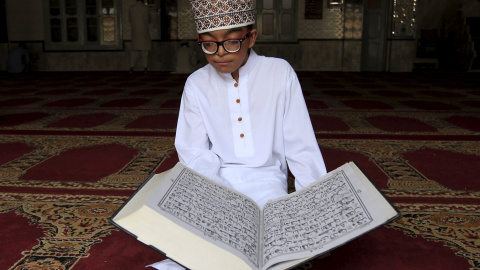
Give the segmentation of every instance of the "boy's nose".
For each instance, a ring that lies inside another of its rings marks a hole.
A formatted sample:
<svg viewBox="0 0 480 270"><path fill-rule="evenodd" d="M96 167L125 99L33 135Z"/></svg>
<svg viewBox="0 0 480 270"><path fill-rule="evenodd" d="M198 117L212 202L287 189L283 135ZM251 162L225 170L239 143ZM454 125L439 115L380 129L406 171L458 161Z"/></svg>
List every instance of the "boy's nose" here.
<svg viewBox="0 0 480 270"><path fill-rule="evenodd" d="M228 52L223 48L224 47L220 45L218 48L217 53L215 53L219 56L222 56L228 54Z"/></svg>

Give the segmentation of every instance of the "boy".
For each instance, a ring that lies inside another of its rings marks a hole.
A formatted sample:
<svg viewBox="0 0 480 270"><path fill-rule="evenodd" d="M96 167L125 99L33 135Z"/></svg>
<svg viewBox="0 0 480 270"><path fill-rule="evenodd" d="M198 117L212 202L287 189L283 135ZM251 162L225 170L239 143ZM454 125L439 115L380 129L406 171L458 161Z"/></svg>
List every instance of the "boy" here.
<svg viewBox="0 0 480 270"><path fill-rule="evenodd" d="M197 1L191 0L197 27L198 41L209 64L190 75L184 88L177 127L175 144L180 160L183 164L216 181L226 185L249 196L261 206L270 200L287 194L287 165L295 177L295 184L297 191L326 174L326 168L314 134L299 82L293 69L285 60L259 56L251 49L255 43L259 32L251 27L254 23L253 0L228 1L208 0ZM158 269L183 269L168 259L154 266Z"/></svg>

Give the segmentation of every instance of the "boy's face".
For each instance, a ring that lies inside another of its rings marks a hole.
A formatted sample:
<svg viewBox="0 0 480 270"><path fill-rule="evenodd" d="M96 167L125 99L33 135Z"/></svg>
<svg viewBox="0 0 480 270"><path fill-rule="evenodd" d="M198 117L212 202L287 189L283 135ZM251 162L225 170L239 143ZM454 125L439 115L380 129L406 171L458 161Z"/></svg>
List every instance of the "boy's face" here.
<svg viewBox="0 0 480 270"><path fill-rule="evenodd" d="M217 52L213 54L205 54L207 60L218 72L225 73L231 73L234 78L238 79L238 69L245 64L248 58L248 49L254 46L258 34L257 30L253 29L250 32L247 38L242 42L240 50L234 53L230 53L224 50L223 46L219 46ZM228 39L241 39L248 31L248 27L240 27L231 29L213 31L211 32L200 34L200 40L202 41L206 40L213 41L222 41Z"/></svg>

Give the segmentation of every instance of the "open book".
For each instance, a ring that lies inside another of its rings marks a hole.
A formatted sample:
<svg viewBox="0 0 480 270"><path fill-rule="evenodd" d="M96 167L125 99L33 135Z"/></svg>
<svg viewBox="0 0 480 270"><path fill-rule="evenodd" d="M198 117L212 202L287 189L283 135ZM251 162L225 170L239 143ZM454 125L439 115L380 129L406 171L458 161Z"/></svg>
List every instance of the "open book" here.
<svg viewBox="0 0 480 270"><path fill-rule="evenodd" d="M288 269L323 254L399 217L398 212L352 161L331 172L305 188L280 198L267 202L263 209L247 196L213 181L179 163L169 171L151 176L110 219L112 223L144 243L151 246L185 267L196 270L228 269L237 270Z"/></svg>

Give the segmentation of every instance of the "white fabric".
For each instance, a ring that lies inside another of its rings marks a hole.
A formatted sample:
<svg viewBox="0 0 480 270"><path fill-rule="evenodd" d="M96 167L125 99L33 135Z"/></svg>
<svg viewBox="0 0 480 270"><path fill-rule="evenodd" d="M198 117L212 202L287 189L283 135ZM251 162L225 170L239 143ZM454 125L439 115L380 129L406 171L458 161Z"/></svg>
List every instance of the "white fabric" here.
<svg viewBox="0 0 480 270"><path fill-rule="evenodd" d="M210 64L191 74L187 80L182 98L176 134L175 144L180 160L183 164L216 181L226 183L254 199L262 206L268 200L287 194L287 163L295 178L295 184L297 191L326 174L324 162L316 140L297 76L291 66L285 60L259 56L251 49L247 64L240 68L238 88L231 74L219 73ZM242 121L237 120L242 116Z"/></svg>
<svg viewBox="0 0 480 270"><path fill-rule="evenodd" d="M129 8L129 21L131 25L132 38L131 43L131 50L151 50L152 46L151 41L149 30L149 24L151 21L150 9L141 2L137 1L136 3Z"/></svg>
<svg viewBox="0 0 480 270"><path fill-rule="evenodd" d="M176 55L175 72L178 73L190 74L194 71L197 64L197 57L194 50L191 48L187 46L181 46L178 50Z"/></svg>
<svg viewBox="0 0 480 270"><path fill-rule="evenodd" d="M169 259L165 259L165 260L146 266L146 267L150 267L154 268L158 270L185 270L185 268L181 266Z"/></svg>
<svg viewBox="0 0 480 270"><path fill-rule="evenodd" d="M134 50L130 52L130 66L131 68L135 67L139 59L143 68L147 68L148 67L148 63L149 51L147 50Z"/></svg>
<svg viewBox="0 0 480 270"><path fill-rule="evenodd" d="M8 56L6 64L7 68L8 73L20 73L26 71L26 69L29 63L29 55L28 50L24 48L19 46L19 47L12 48Z"/></svg>

